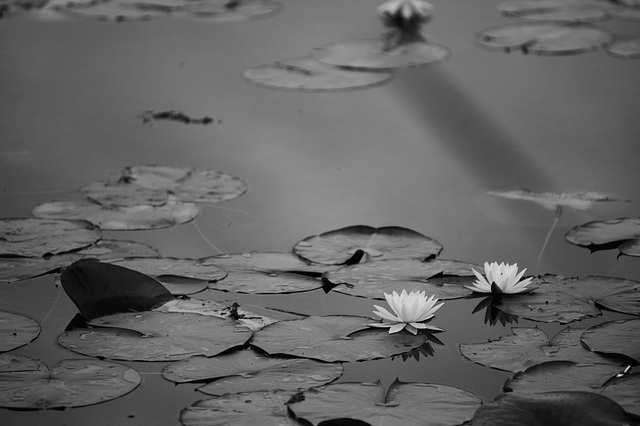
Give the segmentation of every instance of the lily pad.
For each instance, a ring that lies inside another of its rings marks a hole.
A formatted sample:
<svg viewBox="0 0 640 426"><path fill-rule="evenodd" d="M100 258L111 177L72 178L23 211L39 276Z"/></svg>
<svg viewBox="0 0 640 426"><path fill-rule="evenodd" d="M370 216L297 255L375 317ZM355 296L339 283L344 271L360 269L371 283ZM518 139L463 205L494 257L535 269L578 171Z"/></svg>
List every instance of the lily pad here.
<svg viewBox="0 0 640 426"><path fill-rule="evenodd" d="M163 276L179 276L207 282L214 282L222 279L228 274L225 270L209 261L198 259L163 257L157 257L153 258L149 257L130 257L125 259L114 261L113 264L140 272L150 276L163 282Z"/></svg>
<svg viewBox="0 0 640 426"><path fill-rule="evenodd" d="M548 426L551 418L561 420L563 426L581 426L585 425L598 426L614 426L632 423L622 407L610 399L600 395L587 392L566 391L564 392L551 392L532 395L506 394L501 396L491 403L482 405L475 414L471 422L464 424L470 426L511 426L516 425L539 426Z"/></svg>
<svg viewBox="0 0 640 426"><path fill-rule="evenodd" d="M41 331L41 327L38 322L24 315L0 311L0 352L6 352L18 348L27 344L36 339L39 335Z"/></svg>
<svg viewBox="0 0 640 426"><path fill-rule="evenodd" d="M124 182L108 182L96 182L85 185L80 189L82 195L91 201L107 207L132 207L138 205L160 206L167 203L169 194L167 190L146 188L136 185Z"/></svg>
<svg viewBox="0 0 640 426"><path fill-rule="evenodd" d="M381 383L340 383L328 385L305 392L303 401L288 404L289 408L298 419L304 419L314 426L332 419L343 418L363 421L373 426L394 425L417 425L444 426L459 425L471 419L483 401L473 393L457 388L438 384L416 383L403 383L396 380L387 390Z"/></svg>
<svg viewBox="0 0 640 426"><path fill-rule="evenodd" d="M368 328L368 324L372 322L370 318L354 316L334 315L336 316L310 316L303 319L281 321L267 326L255 333L250 343L272 355L287 355L315 359L328 362L369 360L388 357L407 352L422 345L426 340L424 334L414 335L407 333L390 334L386 331Z"/></svg>
<svg viewBox="0 0 640 426"><path fill-rule="evenodd" d="M574 228L567 232L565 236L566 240L572 244L588 248L593 252L595 251L615 248L619 248L624 244L628 244L633 247L639 244L640 236L640 218L619 218L617 219L598 221L592 221ZM637 255L633 249L627 249L626 253L633 256Z"/></svg>
<svg viewBox="0 0 640 426"><path fill-rule="evenodd" d="M116 363L92 359L69 359L61 361L51 370L44 364L36 360L13 354L0 354L0 407L33 410L68 408L91 405L119 398L135 389L141 382L141 376L132 368Z"/></svg>
<svg viewBox="0 0 640 426"><path fill-rule="evenodd" d="M528 20L576 23L581 22L589 22L600 21L608 19L609 15L606 9L609 3L601 0L507 0L498 4L498 11L505 16Z"/></svg>
<svg viewBox="0 0 640 426"><path fill-rule="evenodd" d="M149 205L137 205L129 207L114 207L108 208L94 203L77 201L55 202L44 203L33 208L32 213L36 218L57 219L82 219L92 223L104 230L137 230L166 228L191 221L198 215L199 210L196 204L180 202L176 197L170 196L165 204L159 206Z"/></svg>
<svg viewBox="0 0 640 426"><path fill-rule="evenodd" d="M102 317L92 320L89 324L92 328L81 328L65 332L58 337L58 342L65 348L88 356L129 361L176 361L196 355L212 356L234 347L243 345L251 336L251 332L244 329L239 330L235 322L210 316L188 313L165 313L149 311L140 313L121 313Z"/></svg>
<svg viewBox="0 0 640 426"><path fill-rule="evenodd" d="M512 199L530 201L534 202L550 210L555 210L559 207L569 207L578 210L585 210L591 208L595 202L610 201L623 201L610 196L593 192L560 193L548 192L538 192L527 189L518 189L509 191L495 192L488 192L488 194L505 198ZM541 0L531 0L530 1L538 2Z"/></svg>
<svg viewBox="0 0 640 426"><path fill-rule="evenodd" d="M353 257L358 250L364 251L367 260L400 259L425 259L433 255L438 255L442 249L441 245L436 241L410 229L394 226L376 228L364 225L355 225L322 233L322 234L305 238L294 246L293 252L299 256L312 262L326 264L343 264Z"/></svg>
<svg viewBox="0 0 640 426"><path fill-rule="evenodd" d="M291 253L277 252L251 252L247 253L222 254L201 259L203 261L214 263L228 271L255 271L271 273L276 273L287 272L319 277L326 271L338 269L340 267L333 265L315 264Z"/></svg>
<svg viewBox="0 0 640 426"><path fill-rule="evenodd" d="M101 238L101 230L87 221L81 220L70 220L22 218L1 218L0 223L0 256L14 256L37 257L80 249L91 245Z"/></svg>
<svg viewBox="0 0 640 426"><path fill-rule="evenodd" d="M252 19L260 19L273 16L281 11L283 7L281 3L273 0L197 0L186 3L185 12L199 18L204 18L219 21L240 21Z"/></svg>
<svg viewBox="0 0 640 426"><path fill-rule="evenodd" d="M245 79L252 83L269 88L296 91L346 91L374 87L388 82L393 76L389 73L376 73L343 69L327 65L309 57L280 60L271 65L262 65L245 70L243 74Z"/></svg>
<svg viewBox="0 0 640 426"><path fill-rule="evenodd" d="M623 320L606 322L590 328L584 332L581 338L581 342L592 351L608 354L617 354L626 356L640 363L640 319L632 319L630 320Z"/></svg>
<svg viewBox="0 0 640 426"><path fill-rule="evenodd" d="M334 42L313 49L310 55L317 60L326 64L349 69L382 72L387 72L430 65L448 59L450 55L449 49L443 46L434 43L422 42L403 43L390 49L386 48L386 42L382 39L366 39L364 40Z"/></svg>
<svg viewBox="0 0 640 426"><path fill-rule="evenodd" d="M188 359L170 364L162 372L163 377L167 380L178 383L211 381L197 390L209 395L218 396L228 393L239 393L257 391L293 391L304 390L326 384L340 377L343 371L342 365L337 363L326 363L314 360L304 359L266 357L252 350L242 350L209 358L201 356L195 356Z"/></svg>
<svg viewBox="0 0 640 426"><path fill-rule="evenodd" d="M479 364L502 370L515 372L523 371L532 366L549 361L564 360L571 361L581 364L590 364L601 363L621 365L625 362L621 359L609 358L593 353L582 346L580 338L585 329L573 329L568 326L550 340L543 331L536 327L511 327L512 335L502 336L497 340L485 343L467 344L459 344L460 351L464 357Z"/></svg>
<svg viewBox="0 0 640 426"><path fill-rule="evenodd" d="M479 46L493 50L501 50L506 52L517 51L539 55L567 55L584 53L595 50L612 42L614 35L607 30L586 24L571 25L551 22L541 22L539 23L517 23L495 27L481 31L476 34L476 41Z"/></svg>
<svg viewBox="0 0 640 426"><path fill-rule="evenodd" d="M383 292L400 291L404 289L408 291L424 291L429 295L434 295L439 299L450 299L464 297L470 295L472 291L464 287L459 278L473 277L472 268L478 266L464 262L436 259L424 261L404 259L406 260L385 260L358 264L347 266L335 271L324 274L323 279L336 286L333 291L354 296L383 299ZM453 275L448 278L444 275Z"/></svg>
<svg viewBox="0 0 640 426"><path fill-rule="evenodd" d="M97 0L81 2L69 1L56 7L55 11L69 17L92 20L121 22L130 21L145 21L153 19L164 18L170 16L171 9L166 7L147 7L143 4L138 5L134 2L117 0Z"/></svg>

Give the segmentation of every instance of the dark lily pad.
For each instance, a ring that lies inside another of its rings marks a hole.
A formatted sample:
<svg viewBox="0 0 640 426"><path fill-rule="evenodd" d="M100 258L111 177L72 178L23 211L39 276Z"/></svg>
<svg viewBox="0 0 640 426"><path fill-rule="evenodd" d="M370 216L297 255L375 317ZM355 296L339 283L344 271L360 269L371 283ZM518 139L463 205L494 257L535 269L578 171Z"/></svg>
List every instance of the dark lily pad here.
<svg viewBox="0 0 640 426"><path fill-rule="evenodd" d="M606 9L609 3L602 0L507 0L498 4L498 11L505 16L527 20L575 23L582 22L591 22L605 20L610 17Z"/></svg>
<svg viewBox="0 0 640 426"><path fill-rule="evenodd" d="M32 213L36 218L51 219L82 219L92 223L104 230L137 230L166 228L191 221L198 215L199 210L196 204L180 202L176 197L170 196L165 204L159 206L149 205L138 205L127 207L115 207L107 208L95 203L70 201L62 202L52 202L41 204L33 208Z"/></svg>
<svg viewBox="0 0 640 426"><path fill-rule="evenodd" d="M245 70L243 75L249 82L269 88L296 91L344 91L368 88L384 84L392 78L392 73L376 73L343 69L327 65L309 57L280 60L271 65L262 65Z"/></svg>
<svg viewBox="0 0 640 426"><path fill-rule="evenodd" d="M480 398L472 393L458 388L437 384L415 383L403 383L396 380L387 390L381 383L343 383L331 384L305 392L302 401L289 404L289 408L298 419L303 419L316 426L324 421L340 418L352 419L366 422L371 425L419 425L442 426L459 425L471 419L482 402Z"/></svg>
<svg viewBox="0 0 640 426"><path fill-rule="evenodd" d="M338 363L328 363L307 359L284 358L266 357L252 350L242 350L209 358L201 356L195 356L188 359L170 364L162 372L163 378L176 383L211 381L197 390L210 395L217 396L229 393L239 393L257 391L293 391L304 390L326 384L340 377L343 371L342 365Z"/></svg>
<svg viewBox="0 0 640 426"><path fill-rule="evenodd" d="M85 220L70 220L22 218L1 218L0 223L0 256L16 256L35 257L66 252L83 248L91 245L101 238L100 229Z"/></svg>
<svg viewBox="0 0 640 426"><path fill-rule="evenodd" d="M291 320L281 321L267 326L255 333L250 343L272 355L287 355L315 359L328 362L369 360L388 357L407 352L422 345L426 339L423 334L413 335L409 333L402 333L390 334L385 330L369 329L368 325L373 320L365 317L335 315L337 316L312 316L297 320Z"/></svg>
<svg viewBox="0 0 640 426"><path fill-rule="evenodd" d="M568 391L564 392L551 392L532 395L506 394L501 396L491 403L482 405L475 414L471 422L464 424L470 426L511 426L515 425L530 426L549 426L551 419L555 419L565 426L613 426L627 424L631 424L628 416L622 407L608 398L597 394L586 392Z"/></svg>
<svg viewBox="0 0 640 426"><path fill-rule="evenodd" d="M632 359L637 363L640 363L640 319L633 319L629 320L623 320L606 322L590 328L583 333L580 341L591 350L599 353L623 355Z"/></svg>
<svg viewBox="0 0 640 426"><path fill-rule="evenodd" d="M415 231L406 228L394 226L376 228L364 225L355 225L322 233L322 234L305 238L294 246L293 252L299 256L312 262L327 264L343 264L353 257L359 249L364 251L367 260L400 259L424 259L440 253L442 247L438 242Z"/></svg>
<svg viewBox="0 0 640 426"><path fill-rule="evenodd" d="M613 34L604 29L586 24L571 25L551 22L542 22L538 23L521 23L505 25L484 30L476 34L476 41L479 46L493 50L501 50L506 52L517 51L539 55L567 55L583 53L595 50L610 43L614 39Z"/></svg>
<svg viewBox="0 0 640 426"><path fill-rule="evenodd" d="M197 355L213 356L224 351L244 344L252 335L246 328L239 329L234 321L190 313L165 313L148 311L140 313L122 313L102 317L92 320L89 324L92 328L83 328L71 330L60 335L57 341L65 348L88 356L129 361L175 361Z"/></svg>
<svg viewBox="0 0 640 426"><path fill-rule="evenodd" d="M55 8L55 11L69 17L102 21L113 21L117 22L134 21L145 21L155 19L168 17L172 9L168 7L151 7L142 3L138 4L134 1L118 0L94 0L81 2L71 1L61 4Z"/></svg>
<svg viewBox="0 0 640 426"><path fill-rule="evenodd" d="M460 351L464 357L479 364L502 370L515 372L523 371L532 366L549 361L565 360L583 364L608 363L606 364L622 365L625 360L601 356L586 349L581 345L580 337L585 329L573 329L569 327L562 330L550 340L543 331L536 327L511 327L512 335L503 336L496 340L485 343L465 344L459 344Z"/></svg>
<svg viewBox="0 0 640 426"><path fill-rule="evenodd" d="M38 322L24 315L0 311L0 352L6 352L18 348L27 344L36 339L39 335L41 331L41 327Z"/></svg>
<svg viewBox="0 0 640 426"><path fill-rule="evenodd" d="M273 0L198 0L186 3L185 12L196 17L201 18L218 21L240 21L252 19L260 19L270 17L280 12L283 7L281 3Z"/></svg>
<svg viewBox="0 0 640 426"><path fill-rule="evenodd" d="M91 405L119 398L135 389L141 382L141 376L132 368L116 363L92 359L69 359L61 361L51 370L44 364L36 360L13 354L0 354L0 406L7 408L35 410L77 407Z"/></svg>
<svg viewBox="0 0 640 426"><path fill-rule="evenodd" d="M470 282L460 282L459 277L473 277L472 268L481 269L476 265L458 261L434 259L423 262L418 260L403 259L405 260L386 260L350 265L324 275L323 279L336 286L333 290L344 294L377 299L384 299L383 292L401 291L405 289L409 291L424 291L429 295L434 295L439 299L450 299L464 297L469 295L473 292L462 285ZM453 277L445 277L449 274Z"/></svg>
<svg viewBox="0 0 640 426"><path fill-rule="evenodd" d="M588 248L593 252L606 249L619 248L625 243L626 254L637 257L636 250L632 249L639 244L640 236L640 218L619 218L617 219L598 221L592 221L574 228L567 232L565 236L566 240L572 244Z"/></svg>

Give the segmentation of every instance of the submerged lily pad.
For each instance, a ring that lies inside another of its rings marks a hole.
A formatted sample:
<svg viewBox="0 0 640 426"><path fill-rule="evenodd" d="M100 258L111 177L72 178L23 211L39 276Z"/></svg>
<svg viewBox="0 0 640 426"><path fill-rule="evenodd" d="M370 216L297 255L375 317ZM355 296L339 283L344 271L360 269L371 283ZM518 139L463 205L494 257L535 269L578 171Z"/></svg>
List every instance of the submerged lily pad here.
<svg viewBox="0 0 640 426"><path fill-rule="evenodd" d="M442 246L436 241L413 230L396 226L392 226L376 228L364 225L355 225L322 233L322 234L305 238L294 246L293 252L299 256L312 262L326 264L343 264L353 257L359 249L364 251L367 260L400 259L424 259L440 253Z"/></svg>
<svg viewBox="0 0 640 426"><path fill-rule="evenodd" d="M297 418L306 420L313 425L318 425L325 421L341 418L363 421L367 424L379 426L386 425L420 425L441 426L459 425L471 419L483 401L473 393L457 388L438 384L416 383L403 383L396 380L387 390L381 383L343 383L331 384L305 392L302 401L290 403L289 408Z"/></svg>
<svg viewBox="0 0 640 426"><path fill-rule="evenodd" d="M329 383L341 376L343 369L341 364L333 363L328 363L307 359L284 358L266 357L252 350L242 350L209 358L201 356L195 356L188 359L170 364L162 372L163 378L178 383L211 381L197 390L210 395L218 396L228 393L239 393L255 391L293 391L304 390Z"/></svg>
<svg viewBox="0 0 640 426"><path fill-rule="evenodd" d="M92 359L69 359L61 361L51 370L44 364L36 360L13 354L0 354L0 406L6 408L36 410L86 406L108 401L122 396L134 390L141 382L141 376L132 368L116 363Z"/></svg>
<svg viewBox="0 0 640 426"><path fill-rule="evenodd" d="M196 17L219 21L239 21L251 19L259 19L269 17L281 11L283 7L281 3L273 0L198 0L188 2L183 11Z"/></svg>
<svg viewBox="0 0 640 426"><path fill-rule="evenodd" d="M101 238L101 231L89 222L82 220L67 220L35 218L1 218L0 223L0 256L16 256L35 257L66 252L83 248L91 245Z"/></svg>
<svg viewBox="0 0 640 426"><path fill-rule="evenodd" d="M38 322L26 316L8 312L0 311L0 352L6 352L18 348L27 344L36 339L39 335L41 331L41 327Z"/></svg>
<svg viewBox="0 0 640 426"><path fill-rule="evenodd" d="M614 38L613 34L604 29L586 24L571 25L549 22L542 22L538 23L521 23L505 25L484 30L476 33L476 41L479 46L493 50L501 50L506 52L517 51L539 55L567 55L583 53L595 50L610 43Z"/></svg>
<svg viewBox="0 0 640 426"><path fill-rule="evenodd" d="M593 252L595 251L615 248L619 248L625 254L632 256L640 256L637 250L632 249L640 244L640 219L636 218L619 218L616 219L600 221L594 221L572 228L565 236L566 240L572 244L588 248Z"/></svg>
<svg viewBox="0 0 640 426"><path fill-rule="evenodd" d="M507 0L498 4L498 11L505 16L527 20L561 22L577 23L578 22L591 22L605 20L610 17L606 9L609 3L602 0Z"/></svg>
<svg viewBox="0 0 640 426"><path fill-rule="evenodd" d="M245 70L243 75L249 82L269 88L298 91L341 91L361 89L372 87L386 83L392 78L392 74L386 73L376 73L343 69L327 65L309 57L295 58L276 61L273 65L262 65Z"/></svg>
<svg viewBox="0 0 640 426"><path fill-rule="evenodd" d="M255 333L250 343L272 355L288 355L314 359L328 362L369 360L388 357L407 352L422 345L426 339L423 334L413 335L409 333L402 333L390 334L386 331L368 328L368 324L372 322L370 318L354 316L336 315L332 316L312 316L297 320L291 320L281 321L263 328Z"/></svg>
<svg viewBox="0 0 640 426"><path fill-rule="evenodd" d="M584 344L592 351L608 354L617 354L626 356L640 363L640 319L632 319L630 320L623 320L606 322L590 328L582 334L581 341Z"/></svg>

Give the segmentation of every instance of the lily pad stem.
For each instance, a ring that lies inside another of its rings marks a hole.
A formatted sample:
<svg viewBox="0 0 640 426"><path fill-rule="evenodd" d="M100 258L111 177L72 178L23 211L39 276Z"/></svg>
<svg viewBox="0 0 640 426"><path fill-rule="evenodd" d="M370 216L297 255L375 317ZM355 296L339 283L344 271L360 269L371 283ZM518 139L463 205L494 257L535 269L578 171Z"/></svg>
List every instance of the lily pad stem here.
<svg viewBox="0 0 640 426"><path fill-rule="evenodd" d="M536 274L539 274L539 270L542 257L547 245L554 230L562 214L562 206L558 205L556 208L555 218L547 234L540 251L537 259L536 268Z"/></svg>

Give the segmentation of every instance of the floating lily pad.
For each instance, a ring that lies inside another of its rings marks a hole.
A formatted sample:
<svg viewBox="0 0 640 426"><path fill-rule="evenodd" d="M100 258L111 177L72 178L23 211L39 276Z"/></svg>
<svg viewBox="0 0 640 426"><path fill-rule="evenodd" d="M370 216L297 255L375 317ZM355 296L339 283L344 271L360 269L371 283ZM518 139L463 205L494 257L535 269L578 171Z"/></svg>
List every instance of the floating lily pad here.
<svg viewBox="0 0 640 426"><path fill-rule="evenodd" d="M606 322L590 328L584 332L581 338L581 342L587 346L592 351L608 354L617 354L626 356L640 363L640 319L633 319L629 320L623 320Z"/></svg>
<svg viewBox="0 0 640 426"><path fill-rule="evenodd" d="M199 210L196 204L178 201L176 197L170 196L166 204L160 206L148 205L137 205L129 207L115 207L107 208L94 203L73 201L44 203L33 208L32 213L36 218L57 219L82 219L92 223L104 230L137 230L166 228L191 221L198 215Z"/></svg>
<svg viewBox="0 0 640 426"><path fill-rule="evenodd" d="M80 189L83 195L91 201L107 207L132 207L138 205L160 206L167 203L169 194L167 190L145 188L138 185L120 182L108 182L96 182L85 185Z"/></svg>
<svg viewBox="0 0 640 426"><path fill-rule="evenodd" d="M507 0L498 4L498 11L505 16L528 20L577 23L578 22L591 22L605 20L610 17L606 9L609 3L602 0Z"/></svg>
<svg viewBox="0 0 640 426"><path fill-rule="evenodd" d="M562 193L546 192L538 192L527 189L517 189L508 191L496 192L489 192L488 194L510 199L530 201L534 202L550 210L556 210L557 207L569 207L578 210L585 210L591 208L595 202L610 201L623 201L607 195L591 192ZM531 0L530 1L538 2L541 0Z"/></svg>
<svg viewBox="0 0 640 426"><path fill-rule="evenodd" d="M640 394L638 390L640 387L640 373L634 373L632 374L626 374L620 377L616 377L606 384L607 385L598 392L600 394L614 400L619 404L624 407L627 412L632 413L637 416L640 416Z"/></svg>
<svg viewBox="0 0 640 426"><path fill-rule="evenodd" d="M283 7L281 3L273 0L197 0L186 3L185 12L199 18L204 18L219 21L239 21L251 19L259 19L273 16L281 11Z"/></svg>
<svg viewBox="0 0 640 426"><path fill-rule="evenodd" d="M6 408L36 410L60 408L70 408L91 405L119 398L135 389L141 382L141 376L132 368L116 363L91 359L69 359L61 361L51 370L44 364L39 361L13 354L0 354L0 406Z"/></svg>
<svg viewBox="0 0 640 426"><path fill-rule="evenodd" d="M635 1L623 0L619 0L621 1L612 2L607 9L608 13L614 18L619 19L634 21L640 21L640 5Z"/></svg>
<svg viewBox="0 0 640 426"><path fill-rule="evenodd" d="M343 264L353 257L359 249L364 251L367 260L400 259L424 259L440 253L442 247L438 242L415 231L406 228L394 226L376 228L364 225L355 225L322 233L322 234L305 238L294 246L293 252L299 256L312 262L327 264Z"/></svg>
<svg viewBox="0 0 640 426"><path fill-rule="evenodd" d="M511 426L516 425L539 426L548 426L551 418L561 420L563 426L581 426L585 425L598 426L610 426L630 424L630 420L622 407L613 401L601 395L585 392L565 391L567 392L551 392L532 395L506 394L501 396L491 403L482 405L475 414L471 422L464 424L470 426Z"/></svg>
<svg viewBox="0 0 640 426"><path fill-rule="evenodd" d="M37 257L80 249L91 245L101 238L100 229L85 220L70 220L22 218L1 218L0 223L0 256L14 256Z"/></svg>
<svg viewBox="0 0 640 426"><path fill-rule="evenodd" d="M342 365L337 363L328 363L307 359L284 358L266 357L252 350L243 350L220 355L210 358L197 356L170 364L162 372L163 378L178 383L211 381L197 390L210 395L218 396L228 393L237 393L274 390L283 391L293 391L304 390L326 384L340 377L343 371Z"/></svg>
<svg viewBox="0 0 640 426"><path fill-rule="evenodd" d="M168 17L172 9L167 7L153 7L147 4L123 0L93 0L83 2L69 1L56 7L55 11L69 17L92 20L121 22L130 21L144 21L155 19Z"/></svg>
<svg viewBox="0 0 640 426"><path fill-rule="evenodd" d="M583 53L595 50L610 43L614 39L613 34L604 29L586 24L571 25L547 22L539 23L521 23L505 25L484 30L476 34L476 41L479 46L493 50L501 50L506 52L517 51L539 55L567 55Z"/></svg>
<svg viewBox="0 0 640 426"><path fill-rule="evenodd" d="M298 419L304 419L314 426L332 419L343 418L366 422L371 425L420 425L441 426L459 425L471 419L483 401L473 393L457 388L438 384L416 383L403 383L396 380L387 390L381 383L343 383L331 384L305 392L303 400L289 404L289 408Z"/></svg>
<svg viewBox="0 0 640 426"><path fill-rule="evenodd" d="M373 321L369 318L354 316L311 316L303 319L281 321L263 328L255 333L250 343L272 355L288 355L314 359L328 362L347 361L360 361L387 357L407 352L422 345L426 340L423 334L415 335L408 333L389 334L386 330L369 329L367 325Z"/></svg>
<svg viewBox="0 0 640 426"><path fill-rule="evenodd" d="M273 65L262 65L245 70L243 75L249 82L269 88L298 91L343 91L360 89L372 87L386 83L391 79L392 74L386 73L376 73L343 69L327 65L309 57L295 58L276 61Z"/></svg>
<svg viewBox="0 0 640 426"><path fill-rule="evenodd" d="M195 355L213 356L234 347L243 345L251 336L251 332L244 329L239 330L235 322L209 316L187 313L165 313L148 311L140 313L122 313L102 317L92 320L89 325L96 328L76 329L64 333L59 336L58 341L65 348L88 356L129 361L173 361L188 358Z"/></svg>
<svg viewBox="0 0 640 426"><path fill-rule="evenodd" d="M628 248L624 254L632 256L637 256L636 251L632 248L639 244L640 236L640 219L636 218L618 218L618 219L599 221L593 221L573 228L564 236L569 243L576 245L589 248L592 252L606 249L619 248L626 243Z"/></svg>
<svg viewBox="0 0 640 426"><path fill-rule="evenodd" d="M607 363L617 365L623 365L623 359L609 358L593 353L582 346L580 338L585 329L573 329L569 327L565 328L550 340L543 331L536 327L511 327L512 335L502 336L497 340L490 341L486 343L462 344L458 347L464 357L479 364L502 370L516 372L525 370L530 367L547 361L564 360L571 361L582 364Z"/></svg>
<svg viewBox="0 0 640 426"><path fill-rule="evenodd" d="M134 258L130 257L125 259L114 261L113 264L130 269L132 269L157 279L163 283L163 276L179 276L207 282L214 282L222 279L228 274L225 270L209 261L198 259L163 257L138 257Z"/></svg>
<svg viewBox="0 0 640 426"><path fill-rule="evenodd" d="M23 315L2 311L0 311L0 352L6 352L18 348L27 344L36 339L39 335L41 331L41 325L36 321Z"/></svg>
<svg viewBox="0 0 640 426"><path fill-rule="evenodd" d="M385 42L381 39L367 39L365 40L347 41L330 43L313 49L310 55L315 59L326 64L350 69L387 72L392 71L425 66L448 59L450 55L450 50L441 45L425 42L404 43L389 49L385 48Z"/></svg>
<svg viewBox="0 0 640 426"><path fill-rule="evenodd" d="M204 258L200 260L213 263L223 268L228 271L255 271L271 273L292 272L312 276L319 277L326 271L338 269L339 266L319 264L315 264L305 260L291 253L277 252L249 252L251 253L223 254Z"/></svg>
<svg viewBox="0 0 640 426"><path fill-rule="evenodd" d="M383 299L383 292L401 291L405 289L409 291L424 291L429 295L434 295L439 299L450 299L464 297L469 295L473 292L462 285L470 282L459 282L459 277L473 277L472 268L480 268L476 265L458 261L434 259L423 262L418 260L402 259L400 260L386 260L350 265L324 275L323 279L336 286L333 291L354 296ZM442 275L456 275L453 277L446 277Z"/></svg>
<svg viewBox="0 0 640 426"><path fill-rule="evenodd" d="M289 415L286 403L290 400L295 392L250 392L252 393L230 394L211 399L198 401L180 412L180 422L186 426L226 426L230 425L245 426L253 425L266 426L301 426L298 422Z"/></svg>

